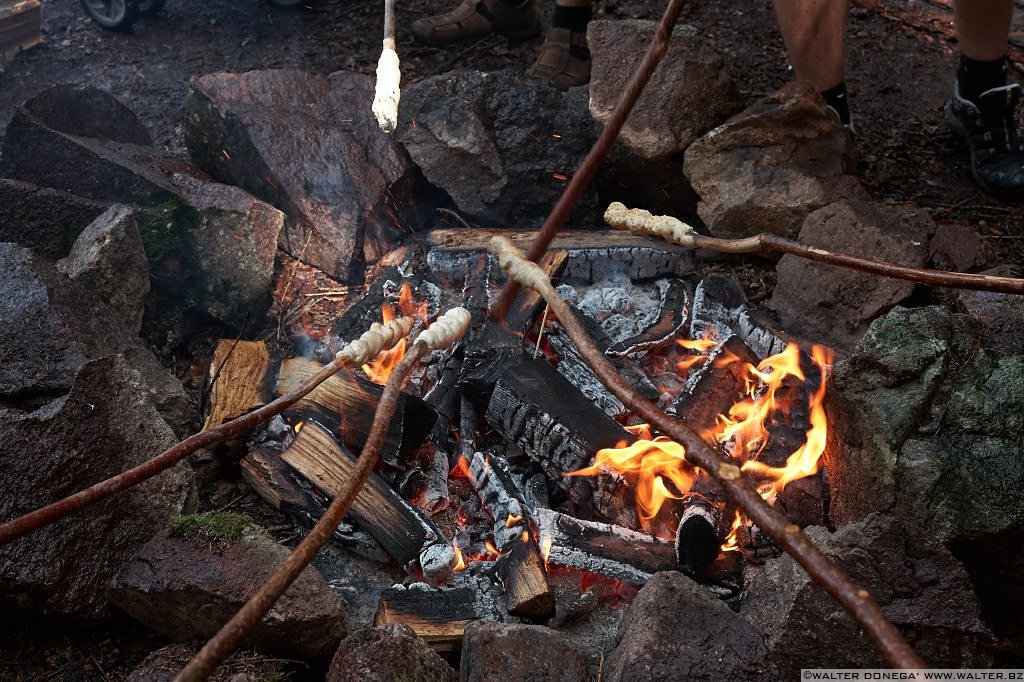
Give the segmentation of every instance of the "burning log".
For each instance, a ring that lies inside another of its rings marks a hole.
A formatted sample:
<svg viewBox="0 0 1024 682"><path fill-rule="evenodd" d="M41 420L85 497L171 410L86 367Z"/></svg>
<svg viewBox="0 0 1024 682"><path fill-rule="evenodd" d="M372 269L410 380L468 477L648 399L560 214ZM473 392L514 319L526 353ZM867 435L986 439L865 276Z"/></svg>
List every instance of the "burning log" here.
<svg viewBox="0 0 1024 682"><path fill-rule="evenodd" d="M507 439L519 445L530 458L539 463L542 469L568 493L573 502L589 507L593 500L593 484L588 478L563 476L587 466L599 449L615 447L622 443L632 443L637 439L597 407L553 367L543 360L523 359L505 370L495 387L485 417L488 422Z"/></svg>
<svg viewBox="0 0 1024 682"><path fill-rule="evenodd" d="M709 277L702 280L695 289L690 334L691 339L723 339L734 333L746 344L756 357L763 358L782 352L788 342L792 340L770 326L761 314L750 310L745 296L732 278L720 277Z"/></svg>
<svg viewBox="0 0 1024 682"><path fill-rule="evenodd" d="M743 396L749 376L748 367L757 365L758 358L739 337L730 332L723 341L709 350L701 366L688 374L685 388L669 411L699 433L707 433L716 426L719 415L726 414L739 398Z"/></svg>
<svg viewBox="0 0 1024 682"><path fill-rule="evenodd" d="M692 575L709 565L718 557L721 547L729 531L729 525L724 515L725 502L714 501L700 494L690 494L683 500L683 511L677 529L675 543L675 553L678 563ZM706 486L718 488L710 477L706 477ZM721 498L720 488L716 497Z"/></svg>
<svg viewBox="0 0 1024 682"><path fill-rule="evenodd" d="M542 545L546 548L548 564L601 574L637 585L644 585L653 573L678 569L674 549L671 543L616 525L581 520L549 509L535 509L534 515Z"/></svg>
<svg viewBox="0 0 1024 682"><path fill-rule="evenodd" d="M489 457L480 452L474 452L468 462L472 481L482 502L494 521L494 542L501 555L498 561L498 573L505 587L506 608L510 614L542 621L554 615L555 604L531 526L528 507L511 474L499 457Z"/></svg>
<svg viewBox="0 0 1024 682"><path fill-rule="evenodd" d="M463 588L435 590L411 588L390 588L381 593L374 621L375 626L397 623L407 625L433 649L440 652L461 650L466 625L480 619L472 589Z"/></svg>
<svg viewBox="0 0 1024 682"><path fill-rule="evenodd" d="M686 286L681 280L672 279L662 298L661 311L657 320L643 332L625 340L612 344L604 353L613 357L648 351L671 344L688 319L688 298Z"/></svg>
<svg viewBox="0 0 1024 682"><path fill-rule="evenodd" d="M371 427L374 409L381 397L383 388L359 378L353 370L342 370L325 381L312 392L300 400L289 414L300 419L312 415L323 425L335 425L331 429L341 442L354 449L362 449ZM416 448L429 433L437 419L437 414L421 400L404 393L399 396L397 417L390 426L382 454L385 461L395 464L398 451L410 451ZM315 361L300 357L286 360L280 366L275 392L279 395L289 392L318 370L319 366Z"/></svg>
<svg viewBox="0 0 1024 682"><path fill-rule="evenodd" d="M432 571L431 579L445 580L455 562L454 550L439 553L450 556L449 566L436 566L437 558L432 546L438 544L451 549L440 530L416 507L406 501L389 485L375 474L371 473L366 484L358 493L348 513L357 526L367 532L405 569L418 560L425 572ZM313 421L305 421L291 446L281 455L281 459L328 496L334 497L353 473L357 458L336 441L328 430Z"/></svg>

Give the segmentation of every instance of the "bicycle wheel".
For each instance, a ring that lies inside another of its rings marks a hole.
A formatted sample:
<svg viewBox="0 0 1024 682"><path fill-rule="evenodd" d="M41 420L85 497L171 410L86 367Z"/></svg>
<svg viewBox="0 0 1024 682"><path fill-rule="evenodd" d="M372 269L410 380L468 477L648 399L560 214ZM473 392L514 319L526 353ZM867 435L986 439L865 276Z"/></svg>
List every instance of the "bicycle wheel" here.
<svg viewBox="0 0 1024 682"><path fill-rule="evenodd" d="M103 28L109 30L125 30L134 22L138 15L139 7L139 0L81 0L82 6L93 21Z"/></svg>
<svg viewBox="0 0 1024 682"><path fill-rule="evenodd" d="M139 13L144 16L151 16L159 13L166 3L166 0L139 0Z"/></svg>

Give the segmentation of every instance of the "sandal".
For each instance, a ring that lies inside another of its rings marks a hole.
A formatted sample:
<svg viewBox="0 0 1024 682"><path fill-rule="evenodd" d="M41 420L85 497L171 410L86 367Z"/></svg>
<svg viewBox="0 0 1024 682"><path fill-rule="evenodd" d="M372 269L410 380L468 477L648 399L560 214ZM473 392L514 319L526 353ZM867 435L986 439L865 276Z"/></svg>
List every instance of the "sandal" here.
<svg viewBox="0 0 1024 682"><path fill-rule="evenodd" d="M590 51L587 46L585 32L573 32L566 28L551 28L547 34L545 42L535 63L528 72L530 78L561 90L588 83L590 79L591 65Z"/></svg>
<svg viewBox="0 0 1024 682"><path fill-rule="evenodd" d="M437 16L422 18L412 24L413 35L420 41L435 46L442 46L461 41L485 37L491 33L498 33L514 40L524 40L539 35L541 28L540 15L535 0L525 0L519 5L513 5L503 0L465 0L450 12Z"/></svg>

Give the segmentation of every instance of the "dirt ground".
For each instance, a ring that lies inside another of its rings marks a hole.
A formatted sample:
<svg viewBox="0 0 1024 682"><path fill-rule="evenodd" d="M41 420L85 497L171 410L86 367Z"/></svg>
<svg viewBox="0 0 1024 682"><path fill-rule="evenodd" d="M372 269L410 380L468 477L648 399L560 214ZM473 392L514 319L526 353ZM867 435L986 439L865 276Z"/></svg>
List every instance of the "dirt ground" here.
<svg viewBox="0 0 1024 682"><path fill-rule="evenodd" d="M86 84L110 90L137 113L161 145L182 154L182 120L187 80L210 71L292 67L320 73L346 69L372 73L380 47L381 2L361 0L316 0L303 10L284 13L258 0L171 0L160 17L141 19L130 33L106 33L88 21L76 0L47 0L43 6L44 43L0 68L0 131L19 103L42 88L57 83ZM971 224L988 247L987 264L1005 263L1024 273L1024 206L1001 204L975 191L965 160L941 121L941 109L951 89L955 44L950 35L951 13L945 0L862 0L851 11L849 25L849 86L858 134L858 174L875 197L897 204L908 203L929 209L938 222ZM30 629L0 644L0 680L33 679L74 680L123 679L148 650L160 644L120 621L94 632ZM770 0L691 0L682 20L697 26L707 43L735 68L742 92L750 101L775 89L788 79L780 35L775 28ZM445 51L414 44L408 26L414 18L446 8L451 0L399 3L399 41L404 83L455 68L527 68L541 42L514 43L495 36ZM595 0L598 17L658 18L665 0ZM773 271L760 266L762 295L771 285ZM1022 31L1014 30L1014 43L1021 42Z"/></svg>

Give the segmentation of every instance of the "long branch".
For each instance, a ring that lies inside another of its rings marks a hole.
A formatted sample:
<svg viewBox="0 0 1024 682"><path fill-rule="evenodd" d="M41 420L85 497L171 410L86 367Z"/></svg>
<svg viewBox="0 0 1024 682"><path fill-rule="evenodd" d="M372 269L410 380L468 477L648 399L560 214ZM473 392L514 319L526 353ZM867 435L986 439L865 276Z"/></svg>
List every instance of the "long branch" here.
<svg viewBox="0 0 1024 682"><path fill-rule="evenodd" d="M657 66L667 51L672 33L686 0L669 0L655 33L642 60L634 72L598 138L570 180L530 246L526 256L535 263L547 249L554 238L563 227L573 208L596 174L611 149L636 102ZM490 310L492 319L503 320L517 290L516 282L509 281Z"/></svg>
<svg viewBox="0 0 1024 682"><path fill-rule="evenodd" d="M164 471L194 452L242 434L293 405L342 368L364 364L382 351L391 348L400 339L408 335L413 323L411 318L403 317L382 325L375 323L370 330L337 354L335 359L291 392L247 414L187 438L171 448L139 465L48 505L8 521L0 525L0 547L33 531L58 521L92 504L111 497Z"/></svg>
<svg viewBox="0 0 1024 682"><path fill-rule="evenodd" d="M833 266L934 286L1017 294L1024 294L1024 279L971 273L962 273L921 268L840 252L836 252L808 245L771 233L763 233L740 239L722 239L699 234L689 225L671 216L658 216L642 209L628 209L622 203L612 202L605 213L604 220L608 225L644 236L654 236L687 248L712 250L721 253L742 254L774 250Z"/></svg>
<svg viewBox="0 0 1024 682"><path fill-rule="evenodd" d="M897 668L926 668L925 664L884 614L865 589L855 583L820 551L798 528L766 503L736 465L727 461L690 428L668 416L622 379L589 337L569 307L556 293L546 273L523 256L506 238L494 237L490 248L510 277L541 294L586 362L604 385L630 409L658 430L684 446L687 460L706 471L716 479L733 502L743 509L754 523L797 561L809 575L842 605L876 646L890 665Z"/></svg>
<svg viewBox="0 0 1024 682"><path fill-rule="evenodd" d="M243 606L189 662L176 678L176 682L197 682L206 679L255 627L327 542L362 488L377 462L391 422L397 409L398 398L410 371L418 360L430 351L450 346L463 335L470 321L470 314L463 308L454 308L446 313L419 336L388 378L378 404L367 440L349 478L315 526L270 577Z"/></svg>

